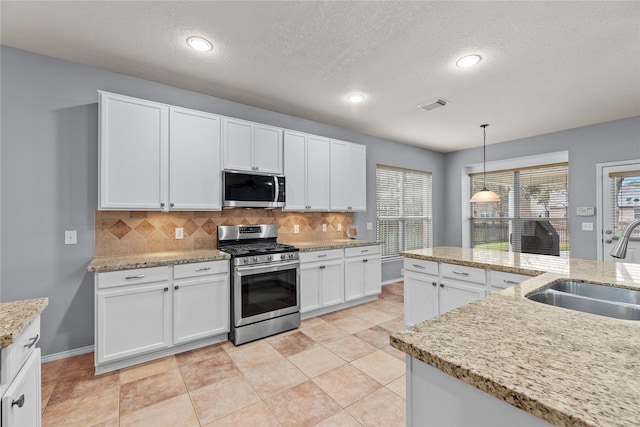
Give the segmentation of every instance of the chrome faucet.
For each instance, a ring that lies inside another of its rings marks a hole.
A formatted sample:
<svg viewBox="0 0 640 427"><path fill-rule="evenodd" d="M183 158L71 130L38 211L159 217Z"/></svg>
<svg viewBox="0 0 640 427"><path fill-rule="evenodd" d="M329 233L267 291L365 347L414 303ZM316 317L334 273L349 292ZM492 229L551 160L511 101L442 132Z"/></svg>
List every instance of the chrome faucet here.
<svg viewBox="0 0 640 427"><path fill-rule="evenodd" d="M627 248L629 239L632 232L636 227L640 226L640 218L627 225L623 231L619 241L615 245L610 254L613 257L623 259L626 257Z"/></svg>

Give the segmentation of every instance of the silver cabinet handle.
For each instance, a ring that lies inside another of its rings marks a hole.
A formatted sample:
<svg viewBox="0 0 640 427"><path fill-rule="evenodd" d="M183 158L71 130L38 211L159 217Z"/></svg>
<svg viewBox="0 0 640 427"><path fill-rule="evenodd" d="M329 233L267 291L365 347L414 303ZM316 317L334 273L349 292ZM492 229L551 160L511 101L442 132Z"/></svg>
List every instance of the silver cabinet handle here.
<svg viewBox="0 0 640 427"><path fill-rule="evenodd" d="M34 346L37 341L39 337L39 334L36 335L36 336L29 339L30 343L24 345L25 348L30 348Z"/></svg>
<svg viewBox="0 0 640 427"><path fill-rule="evenodd" d="M178 290L179 288L178 284L177 286L176 284L174 287L174 290Z"/></svg>
<svg viewBox="0 0 640 427"><path fill-rule="evenodd" d="M508 280L504 280L503 281L505 284L509 284L514 285L519 283L519 282Z"/></svg>
<svg viewBox="0 0 640 427"><path fill-rule="evenodd" d="M469 276L469 273L463 272L453 271L454 274L462 276Z"/></svg>
<svg viewBox="0 0 640 427"><path fill-rule="evenodd" d="M22 408L24 404L25 399L25 395L23 394L17 399L12 401L11 407L15 406L16 405L20 408Z"/></svg>
<svg viewBox="0 0 640 427"><path fill-rule="evenodd" d="M319 255L316 257L321 258L327 257L327 254L321 254L323 255Z"/></svg>
<svg viewBox="0 0 640 427"><path fill-rule="evenodd" d="M203 267L205 268L199 268L195 269L195 272L206 271L208 271L212 268L208 267Z"/></svg>
<svg viewBox="0 0 640 427"><path fill-rule="evenodd" d="M420 265L414 264L413 263L413 267L419 268L421 269L425 269L426 267Z"/></svg>
<svg viewBox="0 0 640 427"><path fill-rule="evenodd" d="M136 276L129 276L125 277L125 281L126 280L141 279L145 277L145 275L138 275Z"/></svg>

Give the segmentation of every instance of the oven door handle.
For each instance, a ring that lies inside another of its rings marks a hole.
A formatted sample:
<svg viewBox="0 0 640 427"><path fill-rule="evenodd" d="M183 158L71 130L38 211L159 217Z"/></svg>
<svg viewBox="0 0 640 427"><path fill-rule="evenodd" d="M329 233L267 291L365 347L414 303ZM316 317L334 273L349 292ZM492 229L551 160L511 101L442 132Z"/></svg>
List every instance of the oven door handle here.
<svg viewBox="0 0 640 427"><path fill-rule="evenodd" d="M245 272L252 272L261 271L270 272L282 270L286 269L288 267L299 267L300 262L298 260L292 261L279 263L275 264L265 264L249 266L235 266L236 272L241 274Z"/></svg>

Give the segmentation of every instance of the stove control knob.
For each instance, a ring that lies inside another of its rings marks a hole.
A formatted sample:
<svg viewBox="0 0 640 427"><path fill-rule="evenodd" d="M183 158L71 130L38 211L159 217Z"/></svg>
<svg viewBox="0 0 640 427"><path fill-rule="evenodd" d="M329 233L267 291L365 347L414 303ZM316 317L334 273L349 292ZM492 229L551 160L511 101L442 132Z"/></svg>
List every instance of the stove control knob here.
<svg viewBox="0 0 640 427"><path fill-rule="evenodd" d="M281 258L282 260L286 259L286 254L281 254Z"/></svg>
<svg viewBox="0 0 640 427"><path fill-rule="evenodd" d="M258 261L258 257L253 257L253 261L256 262Z"/></svg>
<svg viewBox="0 0 640 427"><path fill-rule="evenodd" d="M288 255L289 259L293 259L294 257L294 255L295 254L291 253Z"/></svg>
<svg viewBox="0 0 640 427"><path fill-rule="evenodd" d="M247 264L248 263L248 259L246 258L245 258L242 260L244 264Z"/></svg>
<svg viewBox="0 0 640 427"><path fill-rule="evenodd" d="M274 258L273 257L272 255L268 255L267 258L268 261L270 261Z"/></svg>

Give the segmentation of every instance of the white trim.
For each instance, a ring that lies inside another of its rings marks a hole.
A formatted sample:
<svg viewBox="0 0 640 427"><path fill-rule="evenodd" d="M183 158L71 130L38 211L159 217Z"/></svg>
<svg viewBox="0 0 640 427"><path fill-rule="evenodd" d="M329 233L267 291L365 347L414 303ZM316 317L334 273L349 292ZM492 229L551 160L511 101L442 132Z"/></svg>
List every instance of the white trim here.
<svg viewBox="0 0 640 427"><path fill-rule="evenodd" d="M404 277L398 277L400 278L385 281L381 283L381 287L382 286L393 284L395 283L404 281Z"/></svg>
<svg viewBox="0 0 640 427"><path fill-rule="evenodd" d="M596 221L597 251L597 260L601 261L604 259L602 238L604 230L603 217L603 210L604 208L602 196L603 189L602 185L603 171L604 168L611 167L640 164L640 159L629 160L601 163L596 163Z"/></svg>
<svg viewBox="0 0 640 427"><path fill-rule="evenodd" d="M558 163L569 162L569 150L561 151L494 161L486 162L486 171L489 172L510 169L514 169ZM469 215L470 207L470 187L471 187L469 174L483 172L483 162L466 165L461 168L461 214L462 236L461 247L466 248L471 248L470 235L470 219Z"/></svg>
<svg viewBox="0 0 640 427"><path fill-rule="evenodd" d="M94 346L93 345L75 349L61 352L44 356L41 357L41 362L44 363L70 357L84 354L89 353L94 351Z"/></svg>

